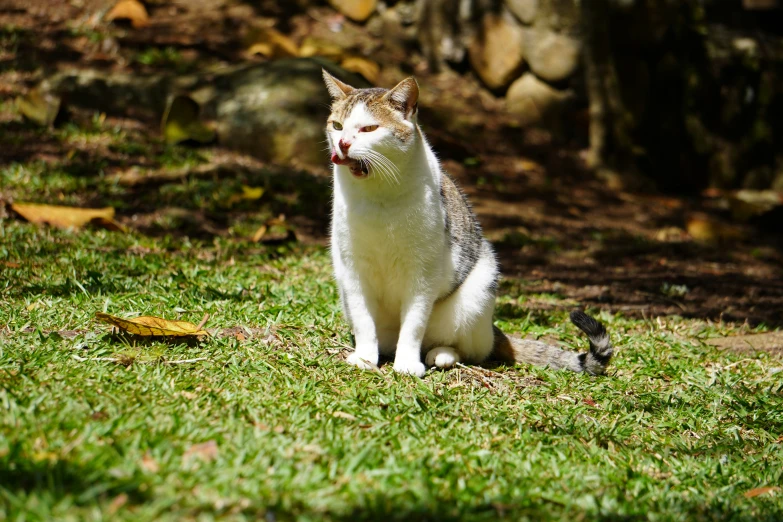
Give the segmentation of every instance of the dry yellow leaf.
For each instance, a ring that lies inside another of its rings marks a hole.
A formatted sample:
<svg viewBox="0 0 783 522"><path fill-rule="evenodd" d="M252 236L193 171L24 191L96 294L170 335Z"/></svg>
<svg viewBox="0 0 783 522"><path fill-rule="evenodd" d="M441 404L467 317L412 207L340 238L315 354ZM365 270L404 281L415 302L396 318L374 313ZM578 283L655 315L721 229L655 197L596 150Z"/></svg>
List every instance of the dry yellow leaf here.
<svg viewBox="0 0 783 522"><path fill-rule="evenodd" d="M742 235L741 229L732 226L706 216L695 216L687 220L686 229L689 235L696 241L706 243L716 243L724 241L740 239Z"/></svg>
<svg viewBox="0 0 783 522"><path fill-rule="evenodd" d="M80 228L90 223L96 224L107 228L122 229L113 219L115 211L112 207L100 208L82 208L25 203L13 203L10 208L31 223L46 224L61 228Z"/></svg>
<svg viewBox="0 0 783 522"><path fill-rule="evenodd" d="M261 198L264 193L264 187L253 187L242 185L242 198L248 200L256 200Z"/></svg>
<svg viewBox="0 0 783 522"><path fill-rule="evenodd" d="M263 238L269 228L265 225L261 225L256 231L253 236L252 241L254 242L258 242Z"/></svg>
<svg viewBox="0 0 783 522"><path fill-rule="evenodd" d="M17 97L15 101L17 109L25 118L42 126L48 127L52 126L59 112L61 104L61 99L57 96L43 91L39 89L31 89L26 95Z"/></svg>
<svg viewBox="0 0 783 522"><path fill-rule="evenodd" d="M242 194L235 194L231 195L227 201L227 205L232 205L239 202L243 200L256 200L261 198L264 193L264 187L253 187L242 185Z"/></svg>
<svg viewBox="0 0 783 522"><path fill-rule="evenodd" d="M151 316L143 316L132 319L124 319L101 312L97 312L95 316L97 320L110 324L120 329L136 335L147 336L166 336L175 337L208 335L208 333L195 324L185 321L173 321Z"/></svg>
<svg viewBox="0 0 783 522"><path fill-rule="evenodd" d="M780 489L779 487L771 486L769 487L764 487L752 489L744 493L745 498L752 498L769 493L777 491Z"/></svg>
<svg viewBox="0 0 783 522"><path fill-rule="evenodd" d="M285 35L273 28L255 27L250 30L245 40L248 54L252 55L257 54L271 59L295 57L299 56L299 50L294 42Z"/></svg>
<svg viewBox="0 0 783 522"><path fill-rule="evenodd" d="M109 12L106 16L106 21L123 20L128 20L134 28L141 28L149 25L149 17L144 5L136 0L120 0Z"/></svg>
<svg viewBox="0 0 783 522"><path fill-rule="evenodd" d="M360 74L370 82L376 84L380 73L380 68L378 64L373 61L363 57L354 55L352 56L348 56L341 61L341 66L348 71L354 72Z"/></svg>
<svg viewBox="0 0 783 522"><path fill-rule="evenodd" d="M326 58L338 63L339 63L343 56L344 51L340 46L333 43L308 37L302 43L299 52L301 57L309 57L318 56Z"/></svg>
<svg viewBox="0 0 783 522"><path fill-rule="evenodd" d="M329 3L338 11L350 19L356 22L363 22L368 19L377 8L378 0L329 0Z"/></svg>

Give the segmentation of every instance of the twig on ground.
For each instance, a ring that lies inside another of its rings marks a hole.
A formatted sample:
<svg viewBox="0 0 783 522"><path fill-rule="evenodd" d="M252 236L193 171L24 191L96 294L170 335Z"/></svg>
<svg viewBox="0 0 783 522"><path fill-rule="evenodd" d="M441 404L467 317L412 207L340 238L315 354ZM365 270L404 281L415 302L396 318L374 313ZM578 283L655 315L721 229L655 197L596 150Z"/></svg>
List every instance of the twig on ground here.
<svg viewBox="0 0 783 522"><path fill-rule="evenodd" d="M202 330L208 320L210 316L209 312L208 314L207 312L197 327L197 330Z"/></svg>

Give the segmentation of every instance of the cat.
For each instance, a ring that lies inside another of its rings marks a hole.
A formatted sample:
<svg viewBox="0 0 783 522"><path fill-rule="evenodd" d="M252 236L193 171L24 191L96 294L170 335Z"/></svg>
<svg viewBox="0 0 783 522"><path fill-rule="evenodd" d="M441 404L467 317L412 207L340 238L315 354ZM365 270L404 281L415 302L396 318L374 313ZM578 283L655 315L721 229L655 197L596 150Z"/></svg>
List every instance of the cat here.
<svg viewBox="0 0 783 522"><path fill-rule="evenodd" d="M355 349L346 362L363 369L376 368L380 355L394 356L394 371L423 377L427 366L447 369L462 361L477 364L490 358L512 363L520 362L603 375L614 351L604 325L582 312L571 312L571 321L589 336L590 352L579 354L537 341L509 338L492 323L499 275L497 259L465 195L443 170L417 122L419 85L411 76L390 89L350 87L324 70L322 75L333 103L325 128L333 165L333 203L331 229L331 259L343 312L354 334Z"/></svg>

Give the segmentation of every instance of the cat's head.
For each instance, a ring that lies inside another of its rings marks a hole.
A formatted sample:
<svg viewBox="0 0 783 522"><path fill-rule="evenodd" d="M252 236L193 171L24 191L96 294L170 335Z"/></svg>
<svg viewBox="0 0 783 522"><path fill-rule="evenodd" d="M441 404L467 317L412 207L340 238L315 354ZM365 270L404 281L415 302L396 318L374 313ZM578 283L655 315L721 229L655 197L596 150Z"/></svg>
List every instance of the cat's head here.
<svg viewBox="0 0 783 522"><path fill-rule="evenodd" d="M395 166L405 163L406 157L417 138L417 128L416 121L419 90L415 78L409 77L391 89L372 88L358 89L345 84L324 70L323 75L326 86L333 100L326 128L333 163L347 166L356 178L364 178L376 173L381 177L389 177Z"/></svg>

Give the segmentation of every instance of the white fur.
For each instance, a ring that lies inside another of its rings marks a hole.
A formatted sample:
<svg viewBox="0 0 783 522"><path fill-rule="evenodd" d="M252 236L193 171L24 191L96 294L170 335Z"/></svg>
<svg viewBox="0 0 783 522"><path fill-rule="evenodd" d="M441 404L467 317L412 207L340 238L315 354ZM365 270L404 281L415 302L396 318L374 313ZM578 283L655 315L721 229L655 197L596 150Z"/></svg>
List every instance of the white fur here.
<svg viewBox="0 0 783 522"><path fill-rule="evenodd" d="M347 156L355 159L368 158L382 154L394 166L392 178L373 166L367 179L354 177L346 166L334 165L334 194L331 245L334 272L344 309L354 331L356 349L347 362L362 368L370 368L378 364L379 353L394 355L394 370L423 377L422 349L436 348L426 359L427 364L446 368L464 360L479 362L491 353L493 342L492 319L495 297L490 285L497 277L497 266L493 253L488 250L458 289L443 301L435 302L451 289L457 257L452 255L445 229L445 212L440 193L442 170L427 141L416 127L415 119L405 122L414 132L415 137L407 143L400 142L383 126L372 132L359 132L360 128L377 124L363 104L358 104L344 122L342 131L328 130L328 137L334 151L343 157L336 144L341 138L353 142Z"/></svg>

